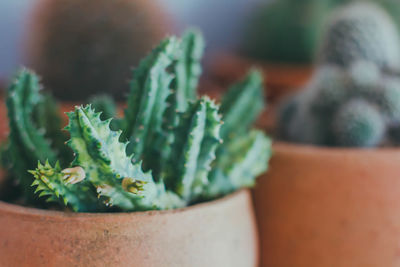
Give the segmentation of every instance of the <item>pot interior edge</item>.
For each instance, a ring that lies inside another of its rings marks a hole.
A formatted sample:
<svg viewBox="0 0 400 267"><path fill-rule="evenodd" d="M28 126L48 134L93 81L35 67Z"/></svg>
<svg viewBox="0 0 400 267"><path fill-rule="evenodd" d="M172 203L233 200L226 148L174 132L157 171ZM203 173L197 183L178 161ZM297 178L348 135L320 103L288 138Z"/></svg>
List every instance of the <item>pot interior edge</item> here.
<svg viewBox="0 0 400 267"><path fill-rule="evenodd" d="M172 214L188 212L192 210L202 209L206 208L210 206L216 206L223 205L232 200L237 198L244 197L250 198L250 189L241 189L232 193L214 200L200 203L182 208L169 210L153 210L149 211L127 212L98 213L76 212L70 212L50 210L40 209L31 207L27 207L11 203L5 202L0 200L0 214L2 213L15 214L26 215L35 217L39 217L43 216L57 218L84 218L91 217L89 218L108 217L117 217L115 216L123 217L135 215L136 216L152 216Z"/></svg>

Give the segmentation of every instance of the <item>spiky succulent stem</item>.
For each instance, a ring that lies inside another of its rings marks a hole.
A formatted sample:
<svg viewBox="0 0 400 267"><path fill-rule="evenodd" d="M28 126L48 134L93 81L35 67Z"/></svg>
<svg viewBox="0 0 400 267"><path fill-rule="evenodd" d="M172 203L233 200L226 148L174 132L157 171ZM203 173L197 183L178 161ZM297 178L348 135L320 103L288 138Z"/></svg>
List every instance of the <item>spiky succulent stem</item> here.
<svg viewBox="0 0 400 267"><path fill-rule="evenodd" d="M269 158L271 149L269 140L265 135L260 132L254 132L249 135L248 131L264 107L262 79L261 75L257 70L252 70L243 80L232 86L226 95L222 100L221 111L224 122L221 128L221 136L224 141L218 148L216 154L216 160L213 164L213 169L209 177L210 183L204 195L205 198L213 198L233 191L241 187L245 186L249 187L253 184L256 177L265 170L258 167L266 162L264 158ZM247 158L251 161L242 160Z"/></svg>
<svg viewBox="0 0 400 267"><path fill-rule="evenodd" d="M123 137L129 139L131 144L128 148L129 152L134 152L134 161L138 161L144 157L146 157L145 153L152 144L161 129L163 115L167 107L166 100L170 93L170 84L174 76L165 70L173 63L176 56L176 51L178 44L177 38L167 38L146 58L141 62L139 66L134 72L134 77L131 83L131 91L128 100L128 105L125 111L124 128Z"/></svg>
<svg viewBox="0 0 400 267"><path fill-rule="evenodd" d="M34 107L42 100L38 92L41 88L38 81L38 77L28 70L22 69L18 74L14 82L9 88L7 96L7 105L10 131L9 138L9 153L12 163L12 171L26 192L25 197L29 198L33 198L32 191L29 187L33 180L31 176L27 174L27 170L34 168L38 160L43 162L47 159L54 164L56 160L56 153L51 147L49 141L45 139L44 133L35 126L31 117Z"/></svg>
<svg viewBox="0 0 400 267"><path fill-rule="evenodd" d="M104 202L108 205L112 205L125 210L160 209L166 207L161 205L156 201L160 196L167 193L161 183L156 184L153 179L150 172L145 173L142 170L141 162L133 163L132 160L133 156L125 154L128 143L123 143L119 141L121 131L118 132L110 130L110 119L103 121L99 118L100 113L95 113L89 105L84 108L77 107L74 112L68 114L70 122L66 129L71 133L71 139L67 142L76 154L75 160L71 163L73 167L79 166L84 169L88 179L94 186L101 197L104 197ZM172 203L173 207L181 205L181 202L177 203Z"/></svg>
<svg viewBox="0 0 400 267"><path fill-rule="evenodd" d="M208 174L210 170L210 165L215 156L215 151L217 146L221 141L219 136L220 120L217 107L214 102L207 98L203 98L193 104L190 104L187 111L181 115L179 124L175 131L175 138L172 147L170 160L165 175L166 185L185 199L190 199L197 195L201 194L204 187L208 182Z"/></svg>
<svg viewBox="0 0 400 267"><path fill-rule="evenodd" d="M56 202L62 205L69 206L75 211L98 211L105 210L105 205L103 205L98 200L95 188L91 184L86 181L82 181L85 179L85 174L81 167L62 170L58 162L52 167L47 160L43 166L39 161L38 166L35 170L29 171L34 177L35 179L32 185L36 187L35 194L40 192L39 197L46 197L46 202Z"/></svg>
<svg viewBox="0 0 400 267"><path fill-rule="evenodd" d="M262 80L262 76L260 72L256 70L251 70L245 79L233 85L222 99L220 111L223 115L224 126L221 129L221 137L226 141L232 137L232 134L237 135L245 133L256 119L261 111L264 107L264 100Z"/></svg>
<svg viewBox="0 0 400 267"><path fill-rule="evenodd" d="M180 112L186 110L188 104L188 100L195 101L197 96L197 88L200 75L202 71L200 62L204 52L204 40L201 34L200 34L195 30L190 30L185 32L182 38L180 54L177 61L175 65L175 69L177 98L177 108Z"/></svg>
<svg viewBox="0 0 400 267"><path fill-rule="evenodd" d="M55 201L76 211L131 211L176 208L219 196L243 186L251 186L256 176L265 169L270 153L269 139L259 131L245 135L263 106L263 98L260 74L253 72L242 82L234 86L223 102L222 115L226 116L226 124L222 126L219 106L206 97L193 101L200 72L199 63L202 51L202 39L194 32L188 32L182 42L172 37L165 40L145 59L135 71L125 116L117 125L122 130L115 131L110 128L114 110L105 119L89 105L84 107L75 107L74 111L68 113L69 123L66 128L70 136L67 147L72 150L74 159L56 163L59 142L47 143L46 136L54 139L60 120L52 115L57 113L50 97L41 99L36 76L24 71L10 90L8 105L10 120L10 148L7 152L13 153L12 159L20 170L33 169L38 162L37 168L31 171L30 181L40 196L47 196L47 201ZM223 144L220 135L220 127L225 127L224 134L227 140ZM35 119L34 124L30 117L32 112ZM30 183L25 181L27 188ZM216 162L216 153L219 158Z"/></svg>
<svg viewBox="0 0 400 267"><path fill-rule="evenodd" d="M268 167L266 163L271 155L271 140L264 135L261 131L254 130L248 135L246 135L236 138L235 142L231 142L225 150L225 152L218 155L219 156L210 175L210 183L207 187L205 195L206 198L214 198L231 192L240 188L254 186L256 177L263 173Z"/></svg>

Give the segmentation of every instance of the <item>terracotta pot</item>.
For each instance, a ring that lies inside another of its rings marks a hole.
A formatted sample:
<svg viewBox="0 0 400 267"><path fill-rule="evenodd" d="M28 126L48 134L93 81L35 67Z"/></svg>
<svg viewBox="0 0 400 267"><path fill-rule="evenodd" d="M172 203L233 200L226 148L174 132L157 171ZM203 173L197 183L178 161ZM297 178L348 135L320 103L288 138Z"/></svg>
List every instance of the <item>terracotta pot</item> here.
<svg viewBox="0 0 400 267"><path fill-rule="evenodd" d="M284 267L295 266L320 267L369 266L384 267L400 266L400 149L377 149L373 150L355 149L324 148L278 143L273 146L274 154L268 174L260 179L254 193L255 204L261 242L262 266Z"/></svg>
<svg viewBox="0 0 400 267"><path fill-rule="evenodd" d="M257 238L251 198L249 191L243 190L222 199L182 209L171 211L161 211L126 213L91 214L83 213L69 213L28 208L6 203L0 201L0 252L1 266L144 266L148 267L157 266L213 266L217 267L228 266L257 266Z"/></svg>
<svg viewBox="0 0 400 267"><path fill-rule="evenodd" d="M260 68L265 77L265 85L267 89L267 94L270 102L274 102L278 101L283 97L294 92L303 86L311 78L313 71L313 67L306 65L269 64L264 62L256 61L235 55L223 54L221 55L215 55L213 61L208 67L210 73L210 77L222 88L226 88L231 84L243 77L250 68L255 67Z"/></svg>

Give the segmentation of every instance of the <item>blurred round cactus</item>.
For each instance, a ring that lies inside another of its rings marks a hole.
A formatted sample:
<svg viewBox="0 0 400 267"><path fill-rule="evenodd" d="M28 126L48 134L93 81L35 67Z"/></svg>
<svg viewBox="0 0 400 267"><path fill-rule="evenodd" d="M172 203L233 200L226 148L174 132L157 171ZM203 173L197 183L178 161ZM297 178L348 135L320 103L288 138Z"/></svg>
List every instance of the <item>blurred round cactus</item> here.
<svg viewBox="0 0 400 267"><path fill-rule="evenodd" d="M154 1L138 0L39 0L33 18L27 50L28 61L33 69L42 76L44 85L53 90L54 95L65 100L83 100L92 95L101 92L109 94L120 99L127 90L129 86L127 81L130 76L130 68L136 66L138 62L168 31L166 16Z"/></svg>
<svg viewBox="0 0 400 267"><path fill-rule="evenodd" d="M329 113L347 97L348 92L348 88L350 84L350 80L347 74L339 68L335 66L325 65L327 66L323 66L316 71L314 78L311 82L309 87L312 92L309 95L310 101L310 107L314 112L321 113Z"/></svg>
<svg viewBox="0 0 400 267"><path fill-rule="evenodd" d="M328 65L320 66L311 82L299 93L283 103L278 116L278 134L281 139L293 142L318 145L333 146L352 146L367 147L390 144L399 144L400 142L400 121L400 78L392 74L388 74L371 66L368 61L354 62L349 68L341 69L337 67ZM365 80L357 80L364 76Z"/></svg>
<svg viewBox="0 0 400 267"><path fill-rule="evenodd" d="M400 123L400 78L387 78L382 81L382 87L376 93L374 97L377 103L381 108L383 113L387 118L391 124L395 124Z"/></svg>
<svg viewBox="0 0 400 267"><path fill-rule="evenodd" d="M379 145L382 141L385 131L385 124L378 109L371 104L361 99L356 99L350 101L339 108L338 112L335 114L332 126L332 131L335 138L335 146L358 147L373 147Z"/></svg>
<svg viewBox="0 0 400 267"><path fill-rule="evenodd" d="M398 32L391 18L382 8L375 4L368 2L357 1L338 9L333 13L326 28L317 59L318 64L334 64L347 67L355 61L365 60L375 63L378 67L394 71L400 70L400 42Z"/></svg>

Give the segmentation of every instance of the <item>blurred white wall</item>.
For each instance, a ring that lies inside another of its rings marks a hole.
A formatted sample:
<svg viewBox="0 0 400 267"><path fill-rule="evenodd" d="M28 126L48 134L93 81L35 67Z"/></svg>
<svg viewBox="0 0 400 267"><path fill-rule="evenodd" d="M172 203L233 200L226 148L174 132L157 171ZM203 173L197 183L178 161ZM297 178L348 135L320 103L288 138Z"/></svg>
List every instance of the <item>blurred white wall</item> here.
<svg viewBox="0 0 400 267"><path fill-rule="evenodd" d="M269 1L267 0L158 0L172 16L178 32L189 26L196 26L203 30L206 38L209 52L213 52L225 49L233 49L237 46L244 18L256 3ZM23 64L21 54L23 35L27 20L27 15L37 0L0 0L0 79L4 79L13 73L17 67Z"/></svg>
<svg viewBox="0 0 400 267"><path fill-rule="evenodd" d="M27 15L34 1L35 0L0 0L0 79L9 76L21 63L21 49L23 34L25 28Z"/></svg>

